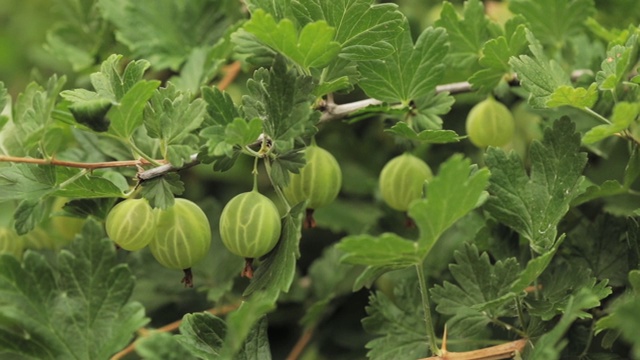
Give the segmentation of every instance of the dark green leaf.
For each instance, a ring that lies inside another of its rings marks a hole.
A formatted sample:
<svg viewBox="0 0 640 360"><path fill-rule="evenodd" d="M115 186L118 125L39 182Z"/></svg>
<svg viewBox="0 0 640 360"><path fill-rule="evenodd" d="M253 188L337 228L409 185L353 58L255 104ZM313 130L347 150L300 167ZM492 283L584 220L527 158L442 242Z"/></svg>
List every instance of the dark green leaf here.
<svg viewBox="0 0 640 360"><path fill-rule="evenodd" d="M579 134L575 133L575 126L566 118L555 122L552 129L546 129L542 143L534 141L530 149L531 168L530 175L526 173L524 166L516 153L507 154L502 150L495 148L489 148L486 158L486 162L492 174L489 189L490 196L486 205L487 210L499 221L511 227L527 240L534 251L544 253L553 247L557 236L557 225L569 209L569 204L581 193L582 171L586 162L586 154L579 152L580 143Z"/></svg>
<svg viewBox="0 0 640 360"><path fill-rule="evenodd" d="M416 131L431 130L441 130L443 122L439 115L447 114L451 111L451 107L455 101L454 97L445 92L436 93L421 98L415 99L415 104L416 110L413 116L413 126Z"/></svg>
<svg viewBox="0 0 640 360"><path fill-rule="evenodd" d="M180 179L179 174L171 173L145 181L140 185L142 186L141 195L147 199L152 207L163 209L173 206L174 202L174 195L181 195L184 191L184 185Z"/></svg>
<svg viewBox="0 0 640 360"><path fill-rule="evenodd" d="M513 305L516 295L510 292L510 284L517 280L520 268L518 263L513 257L491 264L489 257L486 253L479 254L475 245L466 244L463 250L454 252L456 263L449 266L451 272L458 285L445 281L442 286L438 285L432 289L433 300L438 304L436 309L439 313L452 316L448 321L448 330L452 333L461 336L469 336L485 328L491 320L499 317L516 315Z"/></svg>
<svg viewBox="0 0 640 360"><path fill-rule="evenodd" d="M35 200L24 200L19 203L14 212L14 218L15 222L14 227L18 235L23 235L34 229L37 225L43 221L46 214L46 207L42 206L42 198Z"/></svg>
<svg viewBox="0 0 640 360"><path fill-rule="evenodd" d="M82 124L97 132L104 132L108 130L110 123L109 119L106 118L106 115L113 105L111 100L103 98L97 98L94 100L89 100L82 102L75 103L69 106L69 110L73 115L74 119L80 124Z"/></svg>
<svg viewBox="0 0 640 360"><path fill-rule="evenodd" d="M519 294L538 279L541 274L546 270L554 257L560 245L565 238L564 233L558 240L552 249L542 255L529 260L524 270L520 272L518 278L511 286L510 291L515 294Z"/></svg>
<svg viewBox="0 0 640 360"><path fill-rule="evenodd" d="M99 219L105 219L115 202L115 198L95 198L93 199L75 199L65 203L63 208L64 212L75 217L84 218L89 216L93 216Z"/></svg>
<svg viewBox="0 0 640 360"><path fill-rule="evenodd" d="M284 187L288 185L290 177L289 173L299 173L300 169L305 165L305 160L304 153L299 149L294 149L278 155L271 163L271 177L274 184L276 186Z"/></svg>
<svg viewBox="0 0 640 360"><path fill-rule="evenodd" d="M420 297L418 287L408 282L404 282L394 287L394 296L392 300L380 291L370 297L367 309L368 316L362 320L363 327L369 333L378 337L368 342L366 346L369 350L367 356L371 359L413 359L422 358L428 355L427 337Z"/></svg>
<svg viewBox="0 0 640 360"><path fill-rule="evenodd" d="M237 145L244 147L257 141L263 130L263 121L258 118L254 118L249 121L241 118L236 118L234 121L228 124L225 129L225 140L228 144Z"/></svg>
<svg viewBox="0 0 640 360"><path fill-rule="evenodd" d="M206 109L208 117L207 122L219 125L226 125L232 122L234 119L239 117L238 111L229 94L220 90L215 87L204 87L202 90L202 96L207 105Z"/></svg>
<svg viewBox="0 0 640 360"><path fill-rule="evenodd" d="M368 96L387 102L401 102L407 104L410 100L429 95L435 88L442 76L444 67L443 60L448 50L447 35L442 28L429 28L422 32L414 46L409 29L406 30L392 43L397 51L384 59L378 60L363 61L359 63L359 69L362 74L362 78L359 83Z"/></svg>
<svg viewBox="0 0 640 360"><path fill-rule="evenodd" d="M369 60L373 58L381 58L392 53L393 49L391 44L404 28L404 17L397 9L397 4L373 4L371 0L343 0L328 2L321 0L292 0L291 5L294 16L303 25L316 21L323 20L336 29L335 39L342 48L339 57L350 60Z"/></svg>
<svg viewBox="0 0 640 360"><path fill-rule="evenodd" d="M342 257L342 261L352 264L375 266L384 266L399 269L420 263L422 259L415 242L407 240L393 233L385 233L379 236L365 235L367 234L348 236L342 239L337 248L346 254Z"/></svg>
<svg viewBox="0 0 640 360"><path fill-rule="evenodd" d="M128 139L143 122L143 113L146 103L152 96L155 90L159 85L160 81L139 81L121 98L118 106L112 107L107 114L107 116L111 122L109 129L110 132L124 139Z"/></svg>
<svg viewBox="0 0 640 360"><path fill-rule="evenodd" d="M81 237L68 248L58 254L56 269L47 263L42 255L34 252L26 252L22 265L13 257L0 254L0 290L2 297L0 311L0 347L6 352L21 357L45 359L68 358L106 359L126 346L133 336L134 332L146 323L142 305L128 301L135 281L127 266L117 263L113 243L105 237L100 225L94 221L85 225Z"/></svg>
<svg viewBox="0 0 640 360"><path fill-rule="evenodd" d="M203 359L220 356L220 350L223 344L226 333L226 325L223 320L207 312L187 314L184 316L180 325L180 335L176 336L179 342L193 354L199 358Z"/></svg>
<svg viewBox="0 0 640 360"><path fill-rule="evenodd" d="M251 359L253 360L270 359L270 351L266 332L267 328L266 319L264 315L271 311L275 308L275 304L276 298L271 297L274 293L270 291L266 292L258 291L253 293L250 299L243 302L238 310L231 313L227 316L227 331L221 353L220 359Z"/></svg>
<svg viewBox="0 0 640 360"><path fill-rule="evenodd" d="M599 185L594 185L586 186L583 192L572 201L571 204L572 206L576 206L592 200L604 197L622 194L629 192L625 187L616 180L607 180Z"/></svg>

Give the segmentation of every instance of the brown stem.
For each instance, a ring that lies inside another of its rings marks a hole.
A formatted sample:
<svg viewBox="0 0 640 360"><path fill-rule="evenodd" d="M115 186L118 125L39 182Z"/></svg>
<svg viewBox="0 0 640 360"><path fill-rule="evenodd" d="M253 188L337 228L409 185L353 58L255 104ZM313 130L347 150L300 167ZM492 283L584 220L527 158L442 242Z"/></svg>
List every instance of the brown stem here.
<svg viewBox="0 0 640 360"><path fill-rule="evenodd" d="M125 167L145 165L151 164L150 162L144 159L121 161L113 161L89 163L67 161L52 159L43 159L20 157L0 155L0 162L24 163L40 165L48 165L61 166L86 169L91 170L102 168L119 167ZM161 163L165 160L155 160Z"/></svg>
<svg viewBox="0 0 640 360"><path fill-rule="evenodd" d="M304 350L313 336L314 332L314 328L312 327L307 329L303 332L298 340L286 358L286 360L297 360L302 354Z"/></svg>
<svg viewBox="0 0 640 360"><path fill-rule="evenodd" d="M436 356L419 359L420 360L492 360L509 359L515 356L516 352L521 353L527 345L528 341L526 338L506 343L477 350L464 352L450 352L446 350L446 344L443 339L443 347L441 356Z"/></svg>
<svg viewBox="0 0 640 360"><path fill-rule="evenodd" d="M217 87L222 90L226 89L230 84L232 84L235 79L239 73L241 69L241 65L240 61L235 61L224 68L225 75L219 82Z"/></svg>
<svg viewBox="0 0 640 360"><path fill-rule="evenodd" d="M158 332L171 332L177 330L181 324L182 320L178 320L159 328L152 331L146 328L142 328L138 330L139 337L144 337L148 336L153 333ZM217 316L220 315L224 315L238 308L240 303L228 305L212 308L205 311ZM136 346L136 342L134 341L122 350L114 355L112 356L110 360L119 360L123 358L130 353L134 351Z"/></svg>

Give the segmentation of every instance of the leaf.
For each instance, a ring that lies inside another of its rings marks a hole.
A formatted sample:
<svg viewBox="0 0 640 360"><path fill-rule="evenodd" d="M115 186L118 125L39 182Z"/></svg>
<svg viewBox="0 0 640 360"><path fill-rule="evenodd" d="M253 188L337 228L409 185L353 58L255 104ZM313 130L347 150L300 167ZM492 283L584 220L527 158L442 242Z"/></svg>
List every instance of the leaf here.
<svg viewBox="0 0 640 360"><path fill-rule="evenodd" d="M244 24L244 29L255 36L261 41L273 49L281 53L305 69L324 67L336 57L340 51L340 45L334 40L335 29L323 21L319 21L306 24L298 33L292 21L285 18L276 24L274 17L259 9L252 13L251 20Z"/></svg>
<svg viewBox="0 0 640 360"><path fill-rule="evenodd" d="M390 128L385 130L385 131L401 137L426 143L435 143L439 144L456 142L465 137L460 137L455 131L449 130L425 130L417 133L407 125L407 123L400 121Z"/></svg>
<svg viewBox="0 0 640 360"><path fill-rule="evenodd" d="M207 312L186 314L180 326L180 335L176 336L177 340L194 355L202 359L231 359L230 357L226 357L223 348L225 336L227 335L227 324L221 319ZM267 324L266 317L262 317L258 323L250 329L242 346L238 353L233 356L233 360L248 360L253 359L257 360L262 359L271 360L271 354L267 334Z"/></svg>
<svg viewBox="0 0 640 360"><path fill-rule="evenodd" d="M183 182L180 179L180 175L171 173L148 180L146 180L141 184L142 188L140 194L149 201L150 205L155 208L165 209L174 205L174 195L181 195L185 190Z"/></svg>
<svg viewBox="0 0 640 360"><path fill-rule="evenodd" d="M138 303L128 301L135 281L128 267L116 261L115 249L111 241L106 239L99 223L89 221L83 229L81 237L57 255L57 267L52 267L39 253L27 252L24 257L22 266L14 257L0 254L0 319L0 349L18 357L47 359L62 358L82 358L101 359L108 358L127 345L132 338L136 330L147 323L142 306Z"/></svg>
<svg viewBox="0 0 640 360"><path fill-rule="evenodd" d="M493 319L506 316L516 316L516 311L512 306L516 295L510 292L510 284L517 280L520 267L518 263L513 257L491 264L487 253L479 254L475 245L465 244L464 249L455 252L454 256L456 263L449 266L452 275L458 285L445 281L442 286L436 285L431 291L434 301L438 304L436 310L440 313L446 315L453 315L447 322L449 332L462 337L469 336L485 328Z"/></svg>
<svg viewBox="0 0 640 360"><path fill-rule="evenodd" d="M270 359L270 354L266 332L266 323L264 315L271 311L275 308L275 299L269 294L262 292L256 292L252 296L250 300L243 302L238 310L231 313L227 316L227 330L220 358L223 359L252 359L257 360L266 359ZM245 346L248 342L251 346Z"/></svg>
<svg viewBox="0 0 640 360"><path fill-rule="evenodd" d="M451 47L447 62L458 68L468 68L474 66L480 56L484 43L491 38L491 34L496 31L495 24L490 23L485 15L483 3L478 0L470 0L465 2L463 14L463 19L460 19L453 5L448 2L443 3L440 18L435 22L435 26L445 28L448 35Z"/></svg>
<svg viewBox="0 0 640 360"><path fill-rule="evenodd" d="M555 327L544 335L536 342L532 352L529 355L528 359L543 360L560 359L560 352L567 344L568 340L563 337L573 323L581 314L585 314L583 310L594 308L600 304L597 296L587 289L582 289L577 293L569 297L566 308L562 317Z"/></svg>
<svg viewBox="0 0 640 360"><path fill-rule="evenodd" d="M581 109L593 107L598 99L598 92L596 83L592 83L588 89L582 88L574 88L571 86L560 86L552 93L546 105L550 108L564 106L570 106Z"/></svg>
<svg viewBox="0 0 640 360"><path fill-rule="evenodd" d="M133 0L100 0L98 4L105 18L115 25L116 31L116 38L130 49L134 57L147 58L157 69L168 68L176 71L195 47L213 45L225 34L225 30L233 24L240 16L240 8L225 7L225 2L196 1L180 2L169 0L159 0L148 4Z"/></svg>
<svg viewBox="0 0 640 360"><path fill-rule="evenodd" d="M313 215L319 228L325 228L329 229L335 233L344 232L351 235L355 234L366 233L370 230L375 227L379 219L383 216L383 212L380 208L371 202L351 199L345 200L337 198L331 204L315 210Z"/></svg>
<svg viewBox="0 0 640 360"><path fill-rule="evenodd" d="M255 272L252 281L244 292L244 296L248 296L257 291L265 291L268 297L272 297L274 301L279 293L288 291L294 278L296 259L300 256L299 251L299 243L301 236L301 229L303 208L301 203L300 205L293 207L283 220L282 233L279 241L275 248L263 258L258 268Z"/></svg>
<svg viewBox="0 0 640 360"><path fill-rule="evenodd" d="M173 335L163 332L157 332L149 336L143 337L135 342L135 352L140 356L146 360L177 360L192 359L191 354L187 348L180 343Z"/></svg>
<svg viewBox="0 0 640 360"><path fill-rule="evenodd" d="M110 123L109 119L105 117L113 105L110 99L98 98L94 100L89 100L73 104L69 106L69 110L72 114L75 120L80 124L84 125L97 132L104 132L108 130Z"/></svg>
<svg viewBox="0 0 640 360"><path fill-rule="evenodd" d="M258 118L254 118L249 121L241 118L236 118L233 122L227 125L225 131L225 140L228 144L237 145L244 147L257 141L263 130L263 122Z"/></svg>
<svg viewBox="0 0 640 360"><path fill-rule="evenodd" d="M220 90L216 87L202 87L202 96L206 104L207 116L206 122L221 125L226 125L232 122L236 118L241 117L229 94Z"/></svg>
<svg viewBox="0 0 640 360"><path fill-rule="evenodd" d="M392 233L386 233L379 236L365 235L355 235L344 237L336 247L345 253L341 261L354 264L368 265L372 268L399 269L421 263L442 233L481 202L481 197L488 181L489 173L486 169L479 170L470 175L470 161L459 155L454 155L442 165L438 174L429 183L427 187L427 198L416 200L410 205L408 214L415 222L420 232L418 242L410 241Z"/></svg>
<svg viewBox="0 0 640 360"><path fill-rule="evenodd" d="M443 60L448 50L447 35L443 29L437 28L429 28L421 33L414 45L411 39L410 31L406 30L392 43L396 51L389 56L380 60L361 61L358 66L362 76L359 84L368 96L383 101L408 103L410 100L425 96L434 91L435 88L442 76L444 67Z"/></svg>
<svg viewBox="0 0 640 360"><path fill-rule="evenodd" d="M534 58L527 55L521 55L510 59L509 63L513 69L517 74L523 88L529 92L529 104L535 108L545 108L549 100L556 89L562 86L571 86L569 77L556 61L548 59L540 42L536 39L531 31L527 30L526 36L531 45L529 46Z"/></svg>
<svg viewBox="0 0 640 360"><path fill-rule="evenodd" d="M369 351L366 356L370 359L411 359L424 358L428 353L427 343L428 339L424 322L423 309L421 305L420 295L417 287L406 281L394 287L394 295L392 299L379 291L369 297L369 305L366 309L368 316L361 321L365 331L378 337L366 343L366 347Z"/></svg>
<svg viewBox="0 0 640 360"><path fill-rule="evenodd" d="M133 86L120 100L120 104L110 109L107 115L111 122L109 127L109 131L123 139L128 139L143 122L143 113L146 103L152 96L155 90L159 85L160 81L140 81Z"/></svg>
<svg viewBox="0 0 640 360"><path fill-rule="evenodd" d="M596 75L596 80L601 90L615 91L617 86L624 80L631 69L638 60L638 36L635 34L628 38L626 46L616 45L610 48L607 52L607 57L601 62L601 70Z"/></svg>
<svg viewBox="0 0 640 360"><path fill-rule="evenodd" d="M591 144L613 135L626 129L632 124L634 123L640 113L640 105L637 103L619 102L614 105L611 117L611 123L609 124L595 126L584 135L583 140L584 144Z"/></svg>
<svg viewBox="0 0 640 360"><path fill-rule="evenodd" d="M289 183L290 177L290 173L299 173L300 169L306 164L304 153L301 149L295 149L279 154L271 161L271 170L270 175L273 182L274 186L286 187Z"/></svg>
<svg viewBox="0 0 640 360"><path fill-rule="evenodd" d="M591 270L582 266L577 263L570 263L566 262L549 268L540 278L539 281L542 285L542 289L538 292L539 299L527 299L530 309L530 313L547 321L558 315L566 312L570 302L571 298L584 289L586 289L599 300L604 299L612 293L607 280L597 281L597 278L591 276ZM582 319L592 317L591 313L583 312L578 312L574 315Z"/></svg>
<svg viewBox="0 0 640 360"><path fill-rule="evenodd" d="M459 155L454 155L442 164L437 175L427 184L426 199L417 200L410 206L408 214L415 222L420 231L418 246L423 258L427 255L439 237L446 230L458 220L475 208L483 201L485 189L488 183L490 174L486 168L471 172L471 162Z"/></svg>
<svg viewBox="0 0 640 360"><path fill-rule="evenodd" d="M14 227L18 235L24 235L32 230L43 221L46 214L46 207L43 207L41 202L42 198L37 200L24 200L19 203L14 212L14 218L15 222Z"/></svg>
<svg viewBox="0 0 640 360"><path fill-rule="evenodd" d="M592 15L595 10L593 0L578 0L566 1L544 0L537 1L519 0L512 0L509 5L510 10L515 14L519 14L527 20L529 28L544 45L554 46L559 48L565 45L565 41L570 37L584 31L583 24L588 17Z"/></svg>
<svg viewBox="0 0 640 360"><path fill-rule="evenodd" d="M479 63L483 68L472 75L469 80L473 87L484 93L492 91L511 71L511 67L508 62L511 57L521 55L525 50L527 45L525 27L524 25L518 25L511 35L507 34L487 41L482 48L482 54L479 59Z"/></svg>
<svg viewBox="0 0 640 360"><path fill-rule="evenodd" d="M492 174L488 190L490 195L485 207L497 220L512 228L528 241L532 249L538 253L544 253L551 249L556 241L558 223L569 209L569 204L581 193L582 171L586 162L586 154L579 152L580 143L579 134L575 133L575 127L568 119L564 118L555 122L552 129L546 129L542 143L535 141L530 146L531 172L528 176L520 159L516 153L507 154L496 148L489 148L486 155L486 162Z"/></svg>
<svg viewBox="0 0 640 360"><path fill-rule="evenodd" d="M414 100L415 104L415 113L413 114L413 127L416 132L420 132L426 130L438 130L442 129L442 118L439 116L447 114L451 111L451 107L455 101L455 98L446 92L442 92L438 93L433 93L427 96L419 98Z"/></svg>
<svg viewBox="0 0 640 360"><path fill-rule="evenodd" d="M256 71L252 79L247 82L247 86L250 95L243 96L243 108L246 118L261 118L264 122L264 131L274 142L279 152L285 152L292 149L294 139L300 136L315 133L314 124L318 121L319 112L312 112L311 104L313 100L312 91L313 87L312 78L296 75L294 70L288 69L282 59L276 61L273 67L269 70L263 68Z"/></svg>
<svg viewBox="0 0 640 360"><path fill-rule="evenodd" d="M414 241L407 240L393 233L385 233L379 236L374 236L365 234L359 235L352 235L342 239L337 248L346 254L341 259L345 263L374 266L384 266L396 269L401 269L421 262L421 255Z"/></svg>
<svg viewBox="0 0 640 360"><path fill-rule="evenodd" d="M123 193L122 189L108 179L103 176L105 173L93 175L84 175L68 183L64 182L69 181L80 174L81 170L70 168L60 167L56 167L56 184L65 183L64 187L54 189L53 195L70 198L87 198L122 197Z"/></svg>
<svg viewBox="0 0 640 360"><path fill-rule="evenodd" d="M321 0L292 0L291 7L293 14L301 25L323 20L330 26L336 29L335 41L339 43L342 49L338 55L342 58L355 61L366 60L385 57L393 52L393 48L390 43L404 30L404 17L397 9L397 4L373 4L371 0L343 0L328 2Z"/></svg>
<svg viewBox="0 0 640 360"><path fill-rule="evenodd" d="M55 168L52 166L36 166L24 164L16 164L11 166L0 167L0 201L13 200L36 200L52 192L55 181Z"/></svg>
<svg viewBox="0 0 640 360"><path fill-rule="evenodd" d="M518 279L511 284L510 291L515 294L520 294L538 278L547 268L551 262L560 246L565 238L563 234L558 240L552 249L542 255L529 260L524 270L522 270L518 276Z"/></svg>

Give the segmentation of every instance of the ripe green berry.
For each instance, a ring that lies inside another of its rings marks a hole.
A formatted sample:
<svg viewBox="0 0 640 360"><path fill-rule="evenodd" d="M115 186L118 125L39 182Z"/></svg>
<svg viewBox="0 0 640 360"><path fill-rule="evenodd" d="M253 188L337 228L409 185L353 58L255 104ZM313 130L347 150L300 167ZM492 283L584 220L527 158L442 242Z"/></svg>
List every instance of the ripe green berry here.
<svg viewBox="0 0 640 360"><path fill-rule="evenodd" d="M433 175L429 166L423 161L415 156L405 152L404 154L396 157L389 161L383 168L379 178L381 195L383 199L391 208L401 211L407 211L411 202L422 197L425 182L431 179Z"/></svg>
<svg viewBox="0 0 640 360"><path fill-rule="evenodd" d="M265 255L275 247L280 236L281 228L281 222L279 213L276 207L270 199L254 190L253 191L240 194L231 199L223 209L220 219L220 233L222 241L229 251L236 255L251 259Z"/></svg>
<svg viewBox="0 0 640 360"><path fill-rule="evenodd" d="M4 227L0 227L0 254L6 253L14 256L19 259L22 257L23 248L23 244L22 240L14 230L10 228Z"/></svg>
<svg viewBox="0 0 640 360"><path fill-rule="evenodd" d="M478 147L483 148L489 146L502 146L508 143L513 137L515 128L513 116L507 107L492 97L488 97L487 99L475 105L468 114L466 122L466 130L471 142Z"/></svg>
<svg viewBox="0 0 640 360"><path fill-rule="evenodd" d="M177 197L173 206L167 209L156 211L156 229L155 236L149 244L150 249L155 259L162 265L171 269L187 269L205 257L209 249L211 241L211 232L209 222L205 214L199 206L188 200Z"/></svg>
<svg viewBox="0 0 640 360"><path fill-rule="evenodd" d="M289 203L293 205L308 199L307 207L310 209L316 209L327 205L334 201L340 190L342 181L342 174L338 163L331 153L315 145L311 145L304 150L306 162L305 166L301 169L299 174L292 174L289 185L283 189L284 194Z"/></svg>
<svg viewBox="0 0 640 360"><path fill-rule="evenodd" d="M105 225L107 234L118 246L126 250L133 251L141 249L148 245L153 239L156 229L156 218L152 208L148 203L146 199L128 199L119 203L111 209L106 219Z"/></svg>

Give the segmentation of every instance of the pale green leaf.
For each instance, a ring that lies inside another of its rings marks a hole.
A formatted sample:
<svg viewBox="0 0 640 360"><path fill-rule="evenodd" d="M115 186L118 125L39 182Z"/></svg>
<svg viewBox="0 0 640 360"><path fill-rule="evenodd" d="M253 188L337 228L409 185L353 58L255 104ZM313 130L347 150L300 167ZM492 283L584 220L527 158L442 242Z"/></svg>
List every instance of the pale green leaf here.
<svg viewBox="0 0 640 360"><path fill-rule="evenodd" d="M598 91L596 83L592 83L587 90L581 87L575 88L571 86L560 86L551 94L549 99L546 104L547 106L551 108L563 106L570 106L581 109L593 107L598 99Z"/></svg>
<svg viewBox="0 0 640 360"><path fill-rule="evenodd" d="M163 209L173 206L174 202L174 195L181 195L184 191L184 185L180 179L179 175L174 173L171 173L141 182L142 189L140 194L147 199L152 207Z"/></svg>
<svg viewBox="0 0 640 360"><path fill-rule="evenodd" d="M343 238L336 248L345 253L341 260L347 263L374 266L387 266L400 269L419 263L421 259L416 242L407 240L393 233L386 233L379 236L365 235L353 235Z"/></svg>
<svg viewBox="0 0 640 360"><path fill-rule="evenodd" d="M435 143L439 144L457 142L463 138L454 131L450 130L424 130L419 133L417 133L407 125L407 123L401 121L397 123L389 129L385 130L385 131L401 137L426 143Z"/></svg>
<svg viewBox="0 0 640 360"><path fill-rule="evenodd" d="M624 130L634 123L640 113L640 104L627 102L618 102L614 107L609 124L599 125L594 127L585 134L582 140L585 144L589 144L597 142Z"/></svg>
<svg viewBox="0 0 640 360"><path fill-rule="evenodd" d="M107 116L110 120L109 132L114 134L124 139L128 139L143 122L143 112L147 102L152 96L157 87L160 85L160 81L143 81L138 82L128 90L120 100L119 104L111 108L107 114Z"/></svg>

